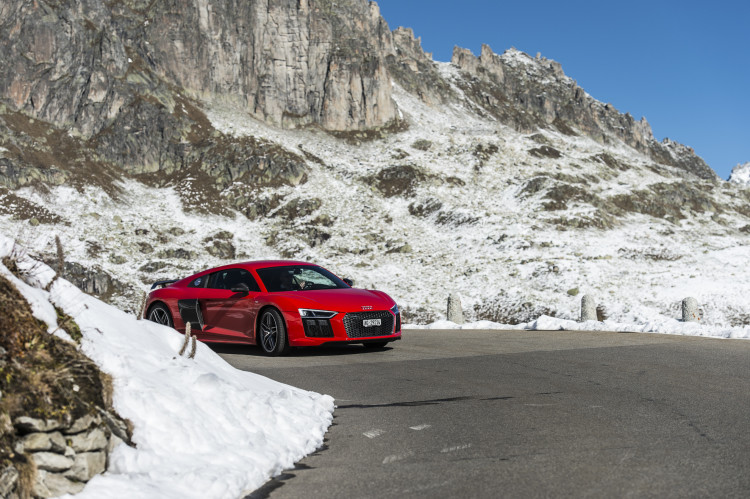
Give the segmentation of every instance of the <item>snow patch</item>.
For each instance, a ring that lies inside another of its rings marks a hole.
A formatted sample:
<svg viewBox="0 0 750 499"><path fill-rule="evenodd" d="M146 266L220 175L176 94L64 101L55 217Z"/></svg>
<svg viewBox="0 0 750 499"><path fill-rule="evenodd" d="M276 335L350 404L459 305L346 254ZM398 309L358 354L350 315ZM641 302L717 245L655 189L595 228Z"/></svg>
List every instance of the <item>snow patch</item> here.
<svg viewBox="0 0 750 499"><path fill-rule="evenodd" d="M38 315L52 328L54 324L54 304L72 316L83 332L80 349L113 378L115 408L121 416L133 421L135 449L122 444L112 452L108 472L93 478L76 498L121 498L144 497L176 498L211 498L240 497L259 487L268 479L318 448L332 419L334 400L330 397L288 386L255 374L235 369L204 344L199 342L195 359L191 360L177 355L184 336L173 329L142 320L87 295L64 279L55 279L48 291L31 286L15 278L4 265L0 265L0 273L12 281L28 300ZM0 234L1 257L9 254L12 243ZM54 271L45 265L36 263L36 275L47 276Z"/></svg>
<svg viewBox="0 0 750 499"><path fill-rule="evenodd" d="M743 186L750 186L750 162L748 162L743 164L739 164L733 168L728 181Z"/></svg>

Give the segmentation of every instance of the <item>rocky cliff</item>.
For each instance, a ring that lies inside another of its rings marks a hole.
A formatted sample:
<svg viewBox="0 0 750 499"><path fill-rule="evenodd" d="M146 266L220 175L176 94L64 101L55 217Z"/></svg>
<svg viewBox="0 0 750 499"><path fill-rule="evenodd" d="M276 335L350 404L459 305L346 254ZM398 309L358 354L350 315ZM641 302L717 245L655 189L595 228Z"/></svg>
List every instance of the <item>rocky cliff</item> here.
<svg viewBox="0 0 750 499"><path fill-rule="evenodd" d="M742 245L750 232L749 190L719 179L689 147L667 140L656 142L648 124L592 98L552 60L511 49L498 55L485 45L478 56L457 47L450 62L434 62L410 28L389 29L374 3L360 0L145 1L5 0L0 7L0 89L0 228L39 250L42 258L54 257L53 235L58 234L72 257L62 274L86 289L125 308L137 308L142 285L240 259L291 257L316 261L395 293L410 320L431 320L446 310L432 298L450 288L464 295L468 317L520 322L545 313L564 313L566 290L584 288L578 270L587 268L593 287L624 280L621 270L632 270L634 282L615 291L622 305L611 309L613 316L630 319L641 306L641 275L651 275L658 295L647 306L662 309L677 299L661 276L686 273L685 283L699 272L680 267L705 264L716 273L743 265L727 260L732 245ZM738 300L722 296L714 318L725 323L744 323ZM589 241L615 241L601 249ZM715 250L715 259L701 259Z"/></svg>
<svg viewBox="0 0 750 499"><path fill-rule="evenodd" d="M11 108L56 124L67 126L87 138L100 131L140 95L151 93L170 108L174 105L172 93L176 88L190 96L206 100L226 100L271 123L288 126L318 124L329 130L358 130L384 125L397 117L384 58L393 51L391 35L375 4L358 0L338 1L281 0L166 2L127 1L110 3L99 0L48 2L14 0L0 5L0 32L5 45L0 61L7 70L0 82L0 96Z"/></svg>
<svg viewBox="0 0 750 499"><path fill-rule="evenodd" d="M220 103L242 111L268 123L286 128L317 126L336 133L379 129L397 123L399 114L393 98L392 80L433 107L460 100L410 29L400 28L391 32L374 2L359 0L281 0L164 2L87 0L54 2L14 0L0 4L0 64L7 69L0 77L0 133L4 137L0 171L5 186L16 188L38 180L58 184L103 171L118 177L112 166L134 175L158 172L160 181L178 181L187 177L216 178L219 191L238 181L267 185L296 185L305 179L305 162L294 154L261 143L243 144L225 137L212 128L200 108ZM581 133L605 143L621 141L659 161L704 178L715 178L712 170L688 148L656 142L645 119L639 121L593 99L564 74L558 63L511 50L499 57L486 45L478 58L458 47L451 62L468 76L456 85L488 115L522 132L550 126L565 133ZM67 150L63 161L52 161L49 155L51 150Z"/></svg>

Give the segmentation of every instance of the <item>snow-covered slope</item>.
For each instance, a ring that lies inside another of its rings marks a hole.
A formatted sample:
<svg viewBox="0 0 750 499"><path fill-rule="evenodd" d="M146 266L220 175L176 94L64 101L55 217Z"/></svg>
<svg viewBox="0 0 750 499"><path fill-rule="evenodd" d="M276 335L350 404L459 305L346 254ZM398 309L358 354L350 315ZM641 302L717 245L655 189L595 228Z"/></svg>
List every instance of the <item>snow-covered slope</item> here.
<svg viewBox="0 0 750 499"><path fill-rule="evenodd" d="M146 286L158 278L178 278L209 266L234 261L286 256L319 262L340 275L354 278L358 286L381 288L396 297L411 322L430 322L443 317L448 292L459 291L468 317L508 323L529 321L543 314L576 319L582 294L595 294L612 319L628 324L678 316L679 301L689 295L698 298L706 323L723 326L746 324L748 320L749 223L742 191L732 184L689 178L677 168L659 164L621 143L601 144L583 135L566 135L548 130L525 135L477 113L468 100L432 107L396 86L394 93L409 130L368 141L345 141L316 130L284 130L266 125L232 109L216 106L205 109L215 129L232 135L260 137L308 157L308 181L295 187L258 189L248 203L271 205L266 215L251 219L239 214L224 216L184 210L183 184L154 189L132 180L123 181L117 198L94 186L81 190L56 186L45 192L25 188L14 193L16 199L54 211L63 223L32 225L13 216L0 216L0 228L43 254L54 254L54 235L59 235L68 258L107 273L124 286L111 298L115 304L134 311ZM216 237L236 248L235 258L215 256L206 250ZM442 63L439 68L448 81L461 77L454 66Z"/></svg>
<svg viewBox="0 0 750 499"><path fill-rule="evenodd" d="M180 174L126 175L110 184L49 185L0 191L0 229L50 260L55 253L54 237L58 235L70 264L65 273L88 290L127 310L136 310L143 292L156 279L183 277L204 268L233 261L283 257L312 260L343 276L354 278L358 286L381 288L397 298L409 323L428 323L443 318L448 293L460 293L468 319L510 323L527 322L545 314L575 320L582 294L593 294L613 321L642 324L655 318L677 318L680 300L691 295L699 300L704 323L728 327L749 324L750 192L736 183L718 180L689 148L673 142L653 143L646 121L638 122L581 92L554 62L511 51L498 58L487 49L479 59L467 56L464 60L513 75L520 104L493 95L492 78L483 83L456 64L431 62L432 78L439 79L445 101L437 103L393 83L392 92L401 116L400 128L331 135L317 128L283 129L258 121L228 103L204 102L189 112L203 133L219 143L254 144L259 172L291 162L293 174L276 184L249 181L244 170L212 177L199 169ZM533 91L549 89L558 108L569 91L594 107L571 114L570 121L546 123L534 107L523 108L525 80ZM627 140L618 138L617 122L631 127ZM579 113L585 130L574 128ZM235 156L237 163L247 164L247 158Z"/></svg>
<svg viewBox="0 0 750 499"><path fill-rule="evenodd" d="M240 497L259 487L266 480L319 447L332 420L333 398L281 384L258 375L234 369L205 345L199 343L194 360L178 355L184 337L172 329L136 318L85 294L63 279L56 279L48 292L43 289L55 275L52 269L23 256L20 266L26 269L39 287L29 286L0 265L0 273L15 283L33 307L35 315L56 330L53 303L73 317L83 332L81 350L113 377L114 405L120 415L134 422L133 448L123 444L114 449L108 472L93 479L77 497L108 498L157 497L164 498L210 498ZM8 255L13 248L13 242L0 234L0 256Z"/></svg>

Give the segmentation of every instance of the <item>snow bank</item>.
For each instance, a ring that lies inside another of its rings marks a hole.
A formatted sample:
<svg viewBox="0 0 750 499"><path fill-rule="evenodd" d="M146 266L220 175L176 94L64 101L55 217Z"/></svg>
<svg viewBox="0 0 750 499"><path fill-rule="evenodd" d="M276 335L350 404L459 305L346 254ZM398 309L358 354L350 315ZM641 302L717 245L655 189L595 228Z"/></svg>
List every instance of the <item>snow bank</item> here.
<svg viewBox="0 0 750 499"><path fill-rule="evenodd" d="M13 276L0 264L0 273L14 281L42 320L47 321L52 330L56 327L53 303L73 317L82 330L81 350L114 378L114 409L134 423L133 439L136 449L122 444L113 451L108 472L94 478L76 498L130 498L137 497L184 498L238 497L259 487L268 479L319 447L332 420L334 402L331 397L291 387L251 373L236 370L205 345L199 342L194 361L177 355L184 337L172 329L136 318L85 294L63 278L55 280L48 292L43 289L55 274L48 266L37 264L33 271L41 287L29 286ZM9 254L12 243L0 235L0 257Z"/></svg>
<svg viewBox="0 0 750 499"><path fill-rule="evenodd" d="M640 324L626 324L608 320L603 322L593 321L579 322L546 316L542 316L535 320L527 323L515 325L510 325L487 321L482 321L460 325L445 320L437 321L427 325L404 325L403 329L506 329L537 330L600 331L653 333L697 336L720 338L729 338L750 339L750 327L725 327L706 325L690 322L683 322L675 319L661 318L653 320Z"/></svg>

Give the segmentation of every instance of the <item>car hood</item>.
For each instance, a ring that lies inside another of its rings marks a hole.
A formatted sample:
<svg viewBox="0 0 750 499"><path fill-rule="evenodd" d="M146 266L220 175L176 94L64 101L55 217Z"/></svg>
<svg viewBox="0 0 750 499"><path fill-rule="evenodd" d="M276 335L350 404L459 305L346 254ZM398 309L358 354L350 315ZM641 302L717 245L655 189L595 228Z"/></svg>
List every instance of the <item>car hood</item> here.
<svg viewBox="0 0 750 499"><path fill-rule="evenodd" d="M364 310L388 310L394 306L395 302L385 293L381 291L348 288L342 289L299 291L286 292L273 294L288 299L287 305L299 308L307 308L343 312L360 312Z"/></svg>

